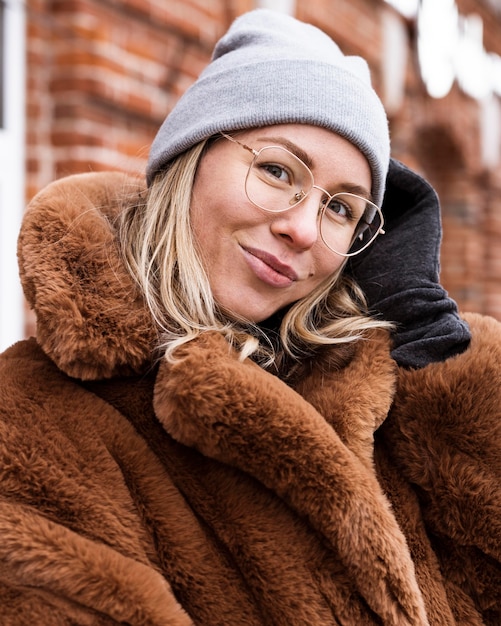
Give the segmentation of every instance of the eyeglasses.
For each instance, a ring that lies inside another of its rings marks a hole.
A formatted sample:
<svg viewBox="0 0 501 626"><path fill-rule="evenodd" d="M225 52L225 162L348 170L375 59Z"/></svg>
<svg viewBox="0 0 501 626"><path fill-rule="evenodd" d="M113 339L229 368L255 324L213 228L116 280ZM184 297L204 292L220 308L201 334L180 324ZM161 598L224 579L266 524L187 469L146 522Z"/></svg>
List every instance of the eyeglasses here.
<svg viewBox="0 0 501 626"><path fill-rule="evenodd" d="M381 209L368 199L349 192L330 194L324 189L315 184L312 172L304 162L286 148L279 146L265 146L258 151L224 133L220 133L223 137L240 146L253 155L245 180L245 192L250 202L264 211L275 213L285 212L300 204L314 188L320 190L323 194L319 207L319 230L321 238L327 247L340 256L349 257L359 254L371 244L379 234L384 234L384 220Z"/></svg>

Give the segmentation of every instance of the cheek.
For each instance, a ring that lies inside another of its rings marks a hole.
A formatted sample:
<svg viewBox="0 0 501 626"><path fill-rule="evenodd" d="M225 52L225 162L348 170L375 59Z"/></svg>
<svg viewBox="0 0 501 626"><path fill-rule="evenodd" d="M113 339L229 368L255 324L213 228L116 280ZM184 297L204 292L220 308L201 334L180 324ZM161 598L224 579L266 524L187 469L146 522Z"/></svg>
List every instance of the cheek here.
<svg viewBox="0 0 501 626"><path fill-rule="evenodd" d="M319 249L315 255L316 277L319 283L336 273L346 265L347 259L338 255L331 251L322 243L319 245Z"/></svg>
<svg viewBox="0 0 501 626"><path fill-rule="evenodd" d="M203 243L204 239L213 226L211 216L218 215L218 206L220 203L217 191L217 185L214 184L215 177L206 174L208 168L201 166L196 176L193 188L190 207L190 221L197 244Z"/></svg>
<svg viewBox="0 0 501 626"><path fill-rule="evenodd" d="M194 241L198 249L200 248L200 243L202 235L204 230L202 216L202 212L200 208L199 204L192 199L192 202L190 210L190 224L193 235Z"/></svg>
<svg viewBox="0 0 501 626"><path fill-rule="evenodd" d="M214 223L223 222L231 217L233 213L237 213L243 197L239 195L240 187L237 182L238 176L231 171L231 167L225 166L223 162L216 161L208 155L200 165L194 181L191 205L192 221L194 226L198 223Z"/></svg>

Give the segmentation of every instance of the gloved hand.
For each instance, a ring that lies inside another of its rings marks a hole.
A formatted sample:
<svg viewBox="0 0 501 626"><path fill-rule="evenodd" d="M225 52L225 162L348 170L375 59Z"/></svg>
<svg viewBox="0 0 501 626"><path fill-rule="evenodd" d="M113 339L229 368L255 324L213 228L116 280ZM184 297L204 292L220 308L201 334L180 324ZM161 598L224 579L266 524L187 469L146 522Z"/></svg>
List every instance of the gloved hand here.
<svg viewBox="0 0 501 626"><path fill-rule="evenodd" d="M410 368L421 368L432 362L442 361L465 350L469 346L470 334L467 323L459 317L456 303L439 283L439 252L442 232L439 201L433 189L426 181L399 162L392 159L388 175L385 197L382 209L385 219L385 234L378 237L368 249L349 261L347 271L356 281L366 295L370 312L396 324L393 336L392 356L399 365Z"/></svg>

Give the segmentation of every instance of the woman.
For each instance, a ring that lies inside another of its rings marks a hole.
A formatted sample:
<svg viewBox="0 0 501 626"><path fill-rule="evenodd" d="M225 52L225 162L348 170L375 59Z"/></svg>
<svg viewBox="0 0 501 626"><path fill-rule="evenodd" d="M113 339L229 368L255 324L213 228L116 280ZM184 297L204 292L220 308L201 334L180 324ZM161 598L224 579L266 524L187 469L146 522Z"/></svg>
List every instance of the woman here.
<svg viewBox="0 0 501 626"><path fill-rule="evenodd" d="M256 10L239 18L216 47L212 63L169 115L152 145L145 184L116 173L81 175L55 182L31 201L19 239L20 270L25 292L37 315L37 337L15 345L1 357L0 428L0 574L1 624L107 624L162 625L499 624L500 556L499 552L501 328L496 321L471 315L467 326L437 281L438 204L429 185L390 158L386 118L361 59L346 57L325 34L292 18ZM419 261L407 238L420 242Z"/></svg>

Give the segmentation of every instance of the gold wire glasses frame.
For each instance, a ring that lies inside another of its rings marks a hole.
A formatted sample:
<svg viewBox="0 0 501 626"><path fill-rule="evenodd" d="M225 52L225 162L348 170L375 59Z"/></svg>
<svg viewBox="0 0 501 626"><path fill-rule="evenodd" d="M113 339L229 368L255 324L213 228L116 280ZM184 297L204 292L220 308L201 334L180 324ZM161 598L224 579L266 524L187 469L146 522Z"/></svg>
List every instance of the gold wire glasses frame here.
<svg viewBox="0 0 501 626"><path fill-rule="evenodd" d="M367 248L379 234L384 234L384 219L381 209L366 198L350 192L339 192L331 195L324 189L314 184L314 177L308 166L294 154L282 146L266 146L258 150L252 148L221 131L223 137L240 146L253 155L245 180L245 192L250 202L264 211L275 213L288 211L303 201L313 189L318 189L324 194L319 207L319 229L321 238L327 247L340 256L347 257L355 256ZM341 226L345 227L347 222L354 219L358 220L346 252L337 251L333 242L338 241Z"/></svg>

